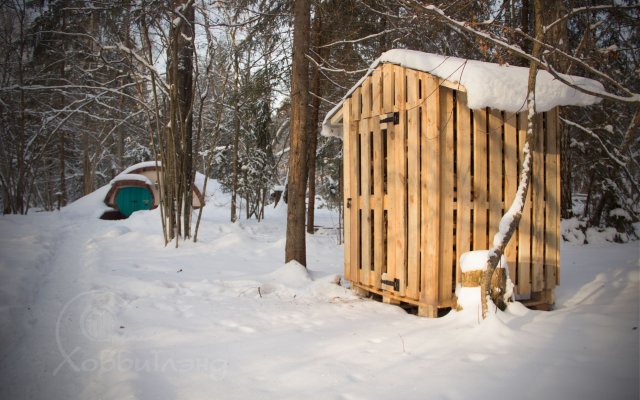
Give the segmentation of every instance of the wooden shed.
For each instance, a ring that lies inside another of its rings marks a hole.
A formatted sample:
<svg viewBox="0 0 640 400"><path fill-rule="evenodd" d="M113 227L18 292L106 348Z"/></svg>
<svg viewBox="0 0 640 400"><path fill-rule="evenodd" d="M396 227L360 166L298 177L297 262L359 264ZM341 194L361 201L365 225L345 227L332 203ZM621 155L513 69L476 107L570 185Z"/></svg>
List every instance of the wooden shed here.
<svg viewBox="0 0 640 400"><path fill-rule="evenodd" d="M527 69L402 50L393 50L382 55L343 100L325 118L322 134L339 136L343 138L344 203L344 275L354 288L381 296L385 302L418 306L419 315L434 317L439 309L455 306L454 290L460 279L460 255L467 251L489 249L504 211L510 205L518 187L522 149L526 132L526 83ZM515 286L516 298L530 305L554 303L554 288L560 283L560 168L557 105L594 103L594 99L548 77L539 75L541 102L546 109L536 115L539 132L533 159L532 182L520 226L506 250L510 276ZM594 82L573 76L588 85ZM556 98L542 100L549 93Z"/></svg>
<svg viewBox="0 0 640 400"><path fill-rule="evenodd" d="M115 209L124 217L129 217L134 211L153 209L159 205L159 186L158 182L162 182L163 177L163 173L161 165L156 165L156 162L152 161L137 164L128 168L111 181L111 187L104 199L105 204ZM200 208L204 203L204 198L200 190L196 184L192 185L193 190L192 203L194 209Z"/></svg>

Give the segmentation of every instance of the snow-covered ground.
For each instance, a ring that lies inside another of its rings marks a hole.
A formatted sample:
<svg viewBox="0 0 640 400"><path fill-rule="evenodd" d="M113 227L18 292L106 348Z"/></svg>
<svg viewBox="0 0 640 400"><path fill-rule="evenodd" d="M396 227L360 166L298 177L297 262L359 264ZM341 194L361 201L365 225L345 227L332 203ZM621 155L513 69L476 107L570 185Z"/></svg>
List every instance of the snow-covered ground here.
<svg viewBox="0 0 640 400"><path fill-rule="evenodd" d="M400 308L358 298L336 283L342 271L342 251L331 229L308 237L309 275L301 266L283 264L285 223L285 208L269 209L265 222L245 221L230 225L226 197L218 191L205 209L198 243L182 243L178 249L163 246L158 211L139 212L122 221L99 221L104 188L59 212L0 217L0 399L377 399L466 399L501 398L550 399L639 399L640 251L637 243L578 246L563 244L561 285L557 290L557 310L550 312L531 311L516 303L481 324L467 313L452 312L437 320L408 315ZM336 215L320 210L317 224L335 227Z"/></svg>

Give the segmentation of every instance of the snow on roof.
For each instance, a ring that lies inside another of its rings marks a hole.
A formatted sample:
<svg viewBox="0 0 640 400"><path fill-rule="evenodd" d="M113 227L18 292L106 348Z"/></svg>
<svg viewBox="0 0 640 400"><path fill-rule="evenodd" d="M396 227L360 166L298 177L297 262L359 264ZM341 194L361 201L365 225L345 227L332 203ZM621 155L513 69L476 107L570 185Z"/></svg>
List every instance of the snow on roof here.
<svg viewBox="0 0 640 400"><path fill-rule="evenodd" d="M156 161L149 161L141 162L137 164L131 166L125 169L121 174L129 174L134 171L145 168L154 168L157 166L156 165L161 168L162 164L160 160Z"/></svg>
<svg viewBox="0 0 640 400"><path fill-rule="evenodd" d="M123 172L111 180L110 183L113 184L120 181L132 181L130 180L139 181L149 185L153 185L153 182L147 177L143 175L139 174L133 174L125 173Z"/></svg>
<svg viewBox="0 0 640 400"><path fill-rule="evenodd" d="M518 112L526 110L527 85L529 69L525 67L511 66L439 55L410 50L393 49L384 53L371 64L367 73L351 88L343 99L328 113L323 122L322 136L342 136L342 126L330 124L330 119L340 110L345 99L349 97L380 64L389 63L428 73L454 83L460 83L466 90L468 107L473 110L487 107L510 112ZM597 103L602 99L581 92L557 80L547 71L539 70L536 81L536 112L545 112L557 106L585 106ZM582 77L560 74L567 80L592 91L603 91L603 87L599 82Z"/></svg>
<svg viewBox="0 0 640 400"><path fill-rule="evenodd" d="M147 168L156 168L156 166L161 168L162 164L160 160L156 161L147 161L138 163L127 168L121 173L112 180L111 183L121 180L137 180L145 182L149 182L150 185L153 182L147 178L143 175L138 174L133 171L135 171ZM194 184L202 194L204 187L204 182L205 178L204 175L196 171L194 179Z"/></svg>

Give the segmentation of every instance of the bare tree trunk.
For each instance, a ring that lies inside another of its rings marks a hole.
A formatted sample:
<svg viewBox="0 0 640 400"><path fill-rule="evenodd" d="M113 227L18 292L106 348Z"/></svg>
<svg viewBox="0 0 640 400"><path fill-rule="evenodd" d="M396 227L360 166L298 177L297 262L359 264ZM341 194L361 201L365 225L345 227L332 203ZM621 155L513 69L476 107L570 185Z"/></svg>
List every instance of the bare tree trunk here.
<svg viewBox="0 0 640 400"><path fill-rule="evenodd" d="M559 133L560 137L561 171L561 218L571 218L573 215L572 208L572 170L570 140L570 129L562 121L563 115L565 111L560 109L560 129ZM544 34L547 42L552 43L560 50L566 53L568 49L568 31L567 22L556 24ZM545 13L543 13L543 22L545 26L561 19L566 13L566 8L564 2L559 1L545 3ZM552 53L548 56L548 61L553 64L556 69L569 74L569 64L567 58Z"/></svg>
<svg viewBox="0 0 640 400"><path fill-rule="evenodd" d="M234 53L234 132L233 145L232 168L232 179L231 202L231 222L235 222L238 220L237 201L239 167L238 163L239 149L240 125L239 96L239 70L238 49ZM232 37L235 45L235 35L232 33Z"/></svg>
<svg viewBox="0 0 640 400"><path fill-rule="evenodd" d="M165 150L162 154L165 216L168 220L169 239L175 238L177 248L179 237L189 238L192 203L193 136L192 125L194 86L193 72L194 68L194 32L195 14L193 0L173 0L172 9L176 14L171 18L170 39L168 51L167 80L170 88L169 99L169 112L170 122L168 127L164 130L165 136L161 142L165 143Z"/></svg>
<svg viewBox="0 0 640 400"><path fill-rule="evenodd" d="M294 14L294 23L291 89L291 130L288 187L288 196L287 227L285 253L285 263L294 260L306 266L305 210L306 180L306 139L305 128L307 121L308 93L308 63L306 56L309 42L310 12L310 0L294 0L293 10Z"/></svg>
<svg viewBox="0 0 640 400"><path fill-rule="evenodd" d="M64 130L60 129L58 145L59 173L59 189L57 193L57 208L59 209L66 206L66 175L65 171L66 167L65 154L65 137Z"/></svg>
<svg viewBox="0 0 640 400"><path fill-rule="evenodd" d="M319 66L315 65L313 69L311 77L311 85L310 92L314 94L311 101L308 135L309 143L307 155L308 159L307 163L308 169L308 198L307 221L307 232L313 235L314 231L315 193L316 165L316 157L318 137L318 122L321 91ZM315 48L323 54L321 47L322 43L322 10L318 5L313 23L313 44Z"/></svg>
<svg viewBox="0 0 640 400"><path fill-rule="evenodd" d="M496 269L505 249L518 226L522 215L531 179L531 167L532 151L540 151L540 149L532 149L532 145L536 143L535 92L535 86L538 69L536 62L531 62L529 69L527 105L528 111L528 120L526 137L523 149L523 160L521 176L516 196L509 209L501 219L499 229L494 238L493 246L490 250L481 282L481 301L483 318L486 317L488 306L488 296L492 299L496 305L502 309L506 307L503 298L506 280L500 279L500 275L495 273ZM532 56L536 58L541 54L541 43L544 37L542 17L543 0L533 0L534 10L535 41L532 50Z"/></svg>

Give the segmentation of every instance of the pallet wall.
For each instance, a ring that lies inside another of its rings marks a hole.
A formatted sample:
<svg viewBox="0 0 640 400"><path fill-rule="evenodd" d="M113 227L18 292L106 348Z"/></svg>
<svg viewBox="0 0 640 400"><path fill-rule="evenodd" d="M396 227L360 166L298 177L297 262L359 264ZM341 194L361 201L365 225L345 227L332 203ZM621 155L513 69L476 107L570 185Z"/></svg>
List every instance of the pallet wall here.
<svg viewBox="0 0 640 400"><path fill-rule="evenodd" d="M498 228L500 219L516 193L521 165L521 157L526 131L526 114L517 114L488 109L468 110L464 88L424 73L385 63L374 71L343 105L344 147L345 277L356 287L382 296L387 302L402 302L418 305L421 315L435 316L438 308L451 307L454 301L454 290L460 276L459 257L463 252L488 248ZM533 177L520 226L506 250L510 276L516 285L518 299L552 303L553 288L559 283L559 159L557 131L558 120L557 109L538 115L538 139L532 165Z"/></svg>

